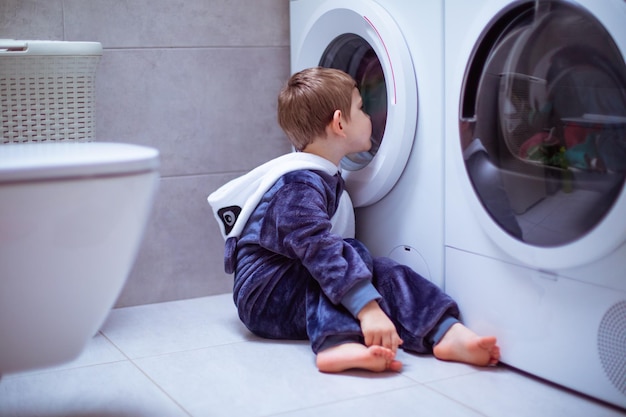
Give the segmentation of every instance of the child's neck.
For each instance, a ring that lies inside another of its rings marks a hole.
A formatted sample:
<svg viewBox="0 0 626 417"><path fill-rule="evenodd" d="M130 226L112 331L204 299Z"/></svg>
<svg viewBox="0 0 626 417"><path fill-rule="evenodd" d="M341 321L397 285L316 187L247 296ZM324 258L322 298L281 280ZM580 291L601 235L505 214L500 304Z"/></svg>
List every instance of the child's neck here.
<svg viewBox="0 0 626 417"><path fill-rule="evenodd" d="M346 155L338 146L334 146L332 139L328 138L320 138L315 140L308 145L303 149L303 153L304 152L316 155L326 159L333 163L334 165L339 166L341 159Z"/></svg>

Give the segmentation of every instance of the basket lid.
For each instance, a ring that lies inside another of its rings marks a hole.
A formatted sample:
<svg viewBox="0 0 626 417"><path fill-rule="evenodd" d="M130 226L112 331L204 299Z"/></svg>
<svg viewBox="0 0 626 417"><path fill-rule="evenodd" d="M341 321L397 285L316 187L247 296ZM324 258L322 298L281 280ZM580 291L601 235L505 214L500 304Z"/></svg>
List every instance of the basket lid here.
<svg viewBox="0 0 626 417"><path fill-rule="evenodd" d="M0 39L0 57L5 56L21 56L26 55L41 56L45 55L60 56L98 56L102 55L102 45L98 42L51 41L49 40L24 40Z"/></svg>
<svg viewBox="0 0 626 417"><path fill-rule="evenodd" d="M143 172L157 170L159 166L159 151L149 147L119 143L97 142L74 142L60 143L29 143L0 145L0 183L57 179L68 179L120 175L130 175Z"/></svg>

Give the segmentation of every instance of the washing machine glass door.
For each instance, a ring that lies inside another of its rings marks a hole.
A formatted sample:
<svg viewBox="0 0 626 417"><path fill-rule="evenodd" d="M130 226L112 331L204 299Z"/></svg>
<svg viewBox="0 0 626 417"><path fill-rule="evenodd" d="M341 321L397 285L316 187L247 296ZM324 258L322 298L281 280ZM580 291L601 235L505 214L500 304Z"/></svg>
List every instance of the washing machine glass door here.
<svg viewBox="0 0 626 417"><path fill-rule="evenodd" d="M372 122L372 147L370 151L348 156L341 162L342 172L355 207L373 204L387 194L398 180L406 164L416 132L418 96L415 75L410 54L401 32L389 14L377 4L369 1L344 0L323 3L310 19L301 45L292 46L298 55L293 61L293 73L308 67L320 66L340 69L350 74L356 81L362 97L365 111L370 115Z"/></svg>
<svg viewBox="0 0 626 417"><path fill-rule="evenodd" d="M569 2L543 1L518 5L500 16L484 33L473 54L466 73L460 117L460 133L466 170L483 211L488 214L485 228L501 247L528 264L549 268L565 268L595 260L624 242L626 227L624 182L626 173L626 67L615 37L588 11Z"/></svg>

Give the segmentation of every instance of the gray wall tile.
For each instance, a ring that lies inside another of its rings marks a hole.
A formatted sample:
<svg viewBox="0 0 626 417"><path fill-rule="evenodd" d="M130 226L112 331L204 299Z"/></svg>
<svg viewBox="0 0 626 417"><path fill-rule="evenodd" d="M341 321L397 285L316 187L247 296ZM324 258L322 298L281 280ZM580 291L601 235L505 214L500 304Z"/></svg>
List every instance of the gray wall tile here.
<svg viewBox="0 0 626 417"><path fill-rule="evenodd" d="M2 0L0 3L0 38L17 39L28 39L63 40L63 17L62 0L51 0L47 1L39 0Z"/></svg>
<svg viewBox="0 0 626 417"><path fill-rule="evenodd" d="M106 48L133 47L176 47L239 46L288 46L289 21L288 16L288 0L187 0L183 1L161 0L100 0L96 1L74 0L65 0L66 34L68 40L98 39Z"/></svg>
<svg viewBox="0 0 626 417"><path fill-rule="evenodd" d="M160 187L151 218L147 228L143 244L130 277L116 304L119 307L156 302L197 297L201 294L218 294L232 291L233 277L224 272L223 261L224 243L206 198L210 193L236 175L219 175L194 176L162 178Z"/></svg>
<svg viewBox="0 0 626 417"><path fill-rule="evenodd" d="M288 143L276 121L276 96L287 75L289 51L286 47L270 48L230 48L118 50L106 50L101 61L97 81L97 137L101 140L135 143L156 146L162 153L162 175L167 176L239 171L246 170L280 153L288 152ZM254 147L255 152L240 152Z"/></svg>

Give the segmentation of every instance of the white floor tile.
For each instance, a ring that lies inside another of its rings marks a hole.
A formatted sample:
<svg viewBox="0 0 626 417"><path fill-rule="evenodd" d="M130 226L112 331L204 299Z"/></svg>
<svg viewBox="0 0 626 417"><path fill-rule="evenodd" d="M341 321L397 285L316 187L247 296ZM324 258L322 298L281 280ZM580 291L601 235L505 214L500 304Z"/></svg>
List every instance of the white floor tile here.
<svg viewBox="0 0 626 417"><path fill-rule="evenodd" d="M41 416L62 416L66 417L91 416L110 417L115 416L138 417L144 416L151 417L164 416L168 417L187 416L185 412L134 366L129 362L118 362L109 364L16 377L0 381L0 415L4 417Z"/></svg>
<svg viewBox="0 0 626 417"><path fill-rule="evenodd" d="M410 354L403 351L399 350L397 355L397 359L403 362L402 376L403 375L415 381L422 383L430 382L445 379L477 372L484 372L485 369L459 363L439 361L432 355L420 355Z"/></svg>
<svg viewBox="0 0 626 417"><path fill-rule="evenodd" d="M442 381L426 384L431 388L489 417L499 417L503 416L512 417L549 416L554 417L616 417L625 415L615 409L533 378L531 378L505 367L497 367L488 372L479 372Z"/></svg>
<svg viewBox="0 0 626 417"><path fill-rule="evenodd" d="M0 416L94 417L137 416L286 416L291 417L355 415L361 417L407 415L491 417L580 416L608 417L625 416L626 412L572 393L505 367L487 369L439 361L430 355L416 355L399 352L398 357L404 364L402 372L378 374L357 371L336 375L322 374L315 369L314 356L308 342L263 340L250 334L239 321L229 293L218 296L113 310L100 335L96 336L77 360L57 367L6 376L0 382Z"/></svg>
<svg viewBox="0 0 626 417"><path fill-rule="evenodd" d="M4 380L27 375L32 375L40 373L53 372L61 370L115 362L127 360L127 358L112 344L101 334L99 333L88 342L84 350L77 358L72 361L49 367L30 370L18 373L3 375Z"/></svg>
<svg viewBox="0 0 626 417"><path fill-rule="evenodd" d="M101 331L108 338L127 355L132 359L229 343L248 340L254 338L241 323L238 318L231 293L217 296L115 309L110 314Z"/></svg>
<svg viewBox="0 0 626 417"><path fill-rule="evenodd" d="M445 397L423 386L415 386L362 397L358 398L292 412L281 414L281 417L334 417L357 416L361 417L378 416L385 417L390 416L410 416L479 417L483 416L468 408L456 403Z"/></svg>
<svg viewBox="0 0 626 417"><path fill-rule="evenodd" d="M365 372L352 372L339 375L331 375L318 372L314 364L314 356L308 343L269 341L257 341L221 346L199 350L136 360L137 365L169 393L180 404L194 416L220 415L229 416L269 416L274 414L373 394L410 386L417 383L397 373L376 374Z"/></svg>

